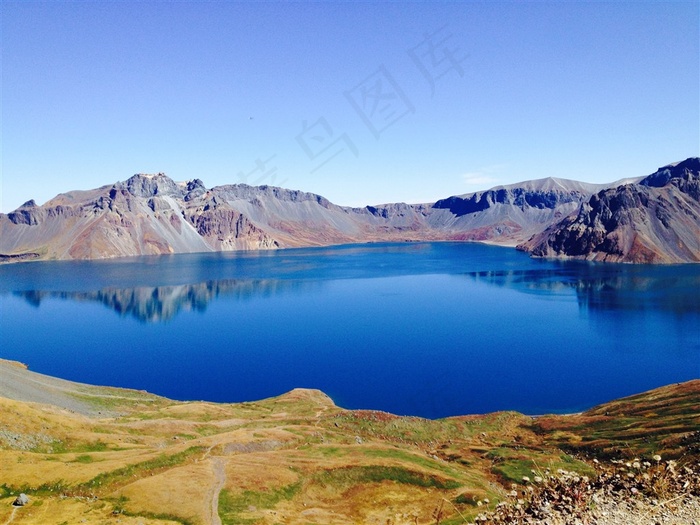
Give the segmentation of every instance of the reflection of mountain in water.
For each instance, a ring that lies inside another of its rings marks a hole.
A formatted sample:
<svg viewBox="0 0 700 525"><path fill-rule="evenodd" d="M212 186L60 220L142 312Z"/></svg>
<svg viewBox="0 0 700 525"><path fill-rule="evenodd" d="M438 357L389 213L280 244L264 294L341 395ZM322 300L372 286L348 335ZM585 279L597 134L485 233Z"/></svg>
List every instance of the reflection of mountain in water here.
<svg viewBox="0 0 700 525"><path fill-rule="evenodd" d="M519 270L473 272L467 274L476 281L514 289L522 292L538 294L566 293L571 290L575 291L580 307L589 310L607 311L612 310L656 310L672 312L678 315L700 312L700 268L694 265L664 266L646 266L583 264L559 264L554 268Z"/></svg>
<svg viewBox="0 0 700 525"><path fill-rule="evenodd" d="M69 299L77 301L100 302L124 316L132 316L143 322L158 322L170 320L181 312L193 311L202 312L206 310L208 304L223 295L238 299L247 299L255 297L268 297L284 292L297 291L318 285L308 281L276 280L234 280L209 281L195 284L170 286L145 286L133 288L109 288L93 291L81 291L75 292L34 290L14 292L14 294L25 299L31 304L38 307L44 299L51 298Z"/></svg>

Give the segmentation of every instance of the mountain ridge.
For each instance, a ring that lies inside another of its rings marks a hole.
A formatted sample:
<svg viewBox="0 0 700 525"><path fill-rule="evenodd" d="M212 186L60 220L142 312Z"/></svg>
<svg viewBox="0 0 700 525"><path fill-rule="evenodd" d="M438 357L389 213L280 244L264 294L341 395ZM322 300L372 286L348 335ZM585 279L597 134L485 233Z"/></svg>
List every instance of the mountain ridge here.
<svg viewBox="0 0 700 525"><path fill-rule="evenodd" d="M536 256L589 256L566 252L567 247L544 249L538 243L558 225L581 213L596 195L618 188L647 188L651 191L673 184L674 178L662 174L679 170L692 159L664 167L646 178L623 179L609 184L593 184L552 177L501 186L421 204L392 203L359 207L339 206L318 194L265 185L228 184L207 188L199 178L177 183L163 173L134 175L126 180L88 190L75 190L60 194L40 206L31 199L15 210L0 216L0 262L45 259L96 259L129 256L215 251L271 249L369 242L436 241L480 241L509 246L518 246ZM695 261L695 247L675 252L672 257L650 256L639 260L663 262ZM667 210L669 214L695 212L693 206ZM694 232L692 220L684 220L682 229ZM627 260L599 255L595 260ZM656 248L646 246L645 250L655 254ZM639 206L638 202L627 199L625 203ZM685 187L674 186L682 194Z"/></svg>
<svg viewBox="0 0 700 525"><path fill-rule="evenodd" d="M700 262L700 158L691 158L664 166L635 184L627 184L599 191L580 207L578 212L547 228L517 247L536 256L545 257L566 257L608 262L665 263Z"/></svg>

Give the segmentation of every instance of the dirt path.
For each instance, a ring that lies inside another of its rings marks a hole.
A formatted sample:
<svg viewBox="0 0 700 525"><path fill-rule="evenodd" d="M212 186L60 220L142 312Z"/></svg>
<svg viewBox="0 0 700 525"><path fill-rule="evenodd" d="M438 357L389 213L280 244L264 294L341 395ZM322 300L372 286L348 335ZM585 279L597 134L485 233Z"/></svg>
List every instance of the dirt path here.
<svg viewBox="0 0 700 525"><path fill-rule="evenodd" d="M3 524L5 525L9 525L13 520L18 509L18 507L14 506L13 507L12 511L7 521Z"/></svg>
<svg viewBox="0 0 700 525"><path fill-rule="evenodd" d="M221 441L217 441L208 447L202 458L202 460L208 459L211 463L213 472L215 476L215 482L212 488L211 494L210 513L210 525L222 525L218 512L220 494L225 484L226 479L225 468L225 461L223 458L215 456L210 456L213 449L217 446L221 445Z"/></svg>
<svg viewBox="0 0 700 525"><path fill-rule="evenodd" d="M324 415L326 411L328 411L329 407L325 406L323 406L316 412L315 417L316 421L315 425L316 427L320 426L322 416Z"/></svg>
<svg viewBox="0 0 700 525"><path fill-rule="evenodd" d="M218 457L212 457L212 465L216 480L212 490L211 507L211 516L210 523L213 525L222 525L222 523L218 513L219 499L220 493L224 486L226 478L225 471L225 463L223 459Z"/></svg>

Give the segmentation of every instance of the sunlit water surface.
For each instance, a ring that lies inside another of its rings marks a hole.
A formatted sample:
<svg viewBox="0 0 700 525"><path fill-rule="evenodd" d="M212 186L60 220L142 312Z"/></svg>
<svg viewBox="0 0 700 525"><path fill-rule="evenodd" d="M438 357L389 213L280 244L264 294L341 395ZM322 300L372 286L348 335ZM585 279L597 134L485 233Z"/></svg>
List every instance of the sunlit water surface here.
<svg viewBox="0 0 700 525"><path fill-rule="evenodd" d="M535 260L512 249L463 243L423 243L415 244L384 244L250 253L194 254L86 262L39 262L0 266L0 357L25 362L35 371L83 382L143 389L175 399L231 402L267 398L298 387L322 389L342 407L378 409L395 413L435 417L511 409L531 414L577 411L611 399L663 385L700 377L700 265L645 266Z"/></svg>

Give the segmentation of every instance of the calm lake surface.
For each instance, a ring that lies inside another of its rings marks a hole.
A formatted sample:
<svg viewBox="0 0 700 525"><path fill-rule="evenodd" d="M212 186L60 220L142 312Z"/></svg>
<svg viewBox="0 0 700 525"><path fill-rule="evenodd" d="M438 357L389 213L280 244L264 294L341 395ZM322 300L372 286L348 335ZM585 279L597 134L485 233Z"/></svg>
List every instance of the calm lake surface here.
<svg viewBox="0 0 700 525"><path fill-rule="evenodd" d="M175 399L233 402L266 398L299 387L322 389L342 407L374 409L429 418L511 409L530 414L577 411L599 403L666 384L700 377L700 265L647 266L535 260L513 249L466 243L420 243L363 245L248 253L189 254L86 262L39 262L0 266L0 357L22 361L35 371L87 383L143 389Z"/></svg>

